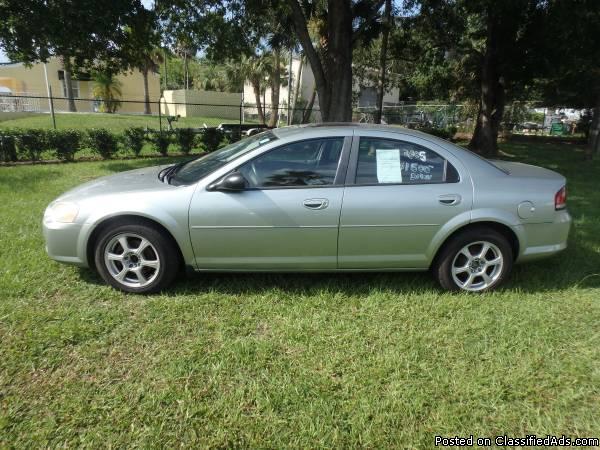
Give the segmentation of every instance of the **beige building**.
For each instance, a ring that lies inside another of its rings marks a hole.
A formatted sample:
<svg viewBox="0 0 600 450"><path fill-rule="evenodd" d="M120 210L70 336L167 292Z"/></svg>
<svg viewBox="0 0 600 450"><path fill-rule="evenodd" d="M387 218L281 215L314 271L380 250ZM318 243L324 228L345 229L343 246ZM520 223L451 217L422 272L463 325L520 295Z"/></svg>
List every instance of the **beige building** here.
<svg viewBox="0 0 600 450"><path fill-rule="evenodd" d="M29 67L21 63L9 63L0 65L0 111L49 112L49 101L44 98L37 99L31 98L8 98L17 95L47 97L46 78L43 64L35 64ZM144 109L144 90L142 73L137 71L123 73L117 77L121 83L122 103L117 112L126 113L142 113ZM93 83L89 74L82 73L73 82L73 89L76 100L76 107L78 112L97 112L100 105L98 101L94 101L92 93ZM53 97L65 98L66 94L63 69L58 58L52 58L46 65L48 81L51 88ZM159 74L151 72L148 77L150 100L157 103L161 95ZM55 111L68 111L67 100L58 99L54 101ZM152 112L157 113L156 106L152 105ZM125 100L137 102L133 103L124 102Z"/></svg>
<svg viewBox="0 0 600 450"><path fill-rule="evenodd" d="M240 120L240 106L242 97L242 93L231 93L211 91L195 90L165 90L161 102L161 111L163 115L186 117L216 117L224 119L236 120Z"/></svg>

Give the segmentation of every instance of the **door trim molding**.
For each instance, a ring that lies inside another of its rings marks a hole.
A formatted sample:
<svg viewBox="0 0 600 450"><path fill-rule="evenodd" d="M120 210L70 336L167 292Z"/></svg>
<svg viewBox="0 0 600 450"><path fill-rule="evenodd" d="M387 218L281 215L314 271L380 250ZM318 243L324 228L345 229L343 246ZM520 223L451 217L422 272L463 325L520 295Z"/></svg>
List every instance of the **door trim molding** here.
<svg viewBox="0 0 600 450"><path fill-rule="evenodd" d="M190 227L193 229L264 229L285 228L289 229L290 228L337 228L337 225L279 225L281 226L273 225L256 225L222 226L213 226L211 225L207 226L195 225Z"/></svg>

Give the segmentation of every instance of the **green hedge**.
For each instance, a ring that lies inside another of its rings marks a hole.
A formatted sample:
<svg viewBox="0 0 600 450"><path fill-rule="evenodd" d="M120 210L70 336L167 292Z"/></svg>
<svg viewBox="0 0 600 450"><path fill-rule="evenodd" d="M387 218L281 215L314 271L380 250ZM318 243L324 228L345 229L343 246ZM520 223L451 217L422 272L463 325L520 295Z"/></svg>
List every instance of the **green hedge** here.
<svg viewBox="0 0 600 450"><path fill-rule="evenodd" d="M139 156L146 145L151 146L159 154L166 156L174 149L187 155L194 150L199 150L205 152L212 152L228 142L225 135L219 130L211 128L203 129L198 133L192 128L179 128L172 131L164 131L160 132L139 127L131 127L118 134L104 128L91 129L83 131L73 129L57 130L33 129L0 129L0 162L35 161L42 159L58 159L64 161L74 161L79 153L84 150L97 155L104 159L110 159L120 155L128 155Z"/></svg>
<svg viewBox="0 0 600 450"><path fill-rule="evenodd" d="M48 147L52 149L56 158L65 161L73 161L75 158L75 154L80 150L83 136L80 131L73 129L68 129L66 130L52 130L47 133L47 141Z"/></svg>
<svg viewBox="0 0 600 450"><path fill-rule="evenodd" d="M103 128L91 129L87 132L86 144L93 152L99 155L104 159L110 159L115 155L118 149L118 140L115 134Z"/></svg>
<svg viewBox="0 0 600 450"><path fill-rule="evenodd" d="M146 129L139 127L133 127L125 130L122 137L122 142L125 148L131 150L135 156L139 156L141 152L146 141Z"/></svg>

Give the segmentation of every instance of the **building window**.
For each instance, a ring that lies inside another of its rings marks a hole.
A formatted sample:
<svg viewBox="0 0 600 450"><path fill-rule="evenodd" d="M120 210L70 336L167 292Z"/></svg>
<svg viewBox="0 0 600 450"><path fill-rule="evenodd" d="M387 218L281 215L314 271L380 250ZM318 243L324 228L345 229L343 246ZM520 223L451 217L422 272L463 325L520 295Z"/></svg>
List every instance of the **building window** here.
<svg viewBox="0 0 600 450"><path fill-rule="evenodd" d="M79 81L75 80L71 80L73 95L74 98L80 98L80 86ZM65 80L62 80L62 83L63 95L66 99L67 97L67 92Z"/></svg>
<svg viewBox="0 0 600 450"><path fill-rule="evenodd" d="M79 81L84 80L82 81L87 81L91 79L89 73L79 73L71 77L71 81L73 92L73 98L80 98L80 86ZM63 97L67 97L66 87L64 74L64 70L58 70L58 78L61 82Z"/></svg>

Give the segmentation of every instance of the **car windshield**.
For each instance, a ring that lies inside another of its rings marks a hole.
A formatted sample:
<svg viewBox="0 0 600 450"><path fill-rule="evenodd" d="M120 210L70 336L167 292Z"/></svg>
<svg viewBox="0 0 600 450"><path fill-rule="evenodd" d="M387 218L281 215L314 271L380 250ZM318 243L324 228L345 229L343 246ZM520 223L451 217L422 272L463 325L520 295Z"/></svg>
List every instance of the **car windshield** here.
<svg viewBox="0 0 600 450"><path fill-rule="evenodd" d="M272 132L268 131L242 140L222 148L201 158L190 161L179 167L169 180L171 185L186 185L196 182L230 162L253 150L277 139L277 137Z"/></svg>

